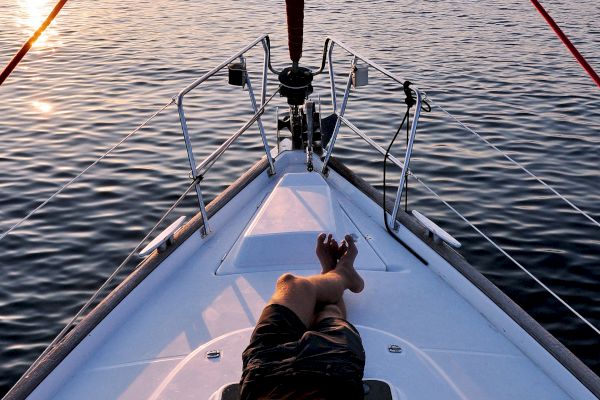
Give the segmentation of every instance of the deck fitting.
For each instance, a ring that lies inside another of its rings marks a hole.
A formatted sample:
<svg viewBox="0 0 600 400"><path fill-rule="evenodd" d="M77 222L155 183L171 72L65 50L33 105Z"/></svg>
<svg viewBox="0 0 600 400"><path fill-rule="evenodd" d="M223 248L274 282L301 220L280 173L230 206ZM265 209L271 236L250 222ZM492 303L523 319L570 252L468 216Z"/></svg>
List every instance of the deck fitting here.
<svg viewBox="0 0 600 400"><path fill-rule="evenodd" d="M220 358L221 354L221 350L211 350L206 353L207 360L208 359L215 359Z"/></svg>
<svg viewBox="0 0 600 400"><path fill-rule="evenodd" d="M402 353L403 351L403 349L398 345L392 344L388 346L388 351L391 353Z"/></svg>

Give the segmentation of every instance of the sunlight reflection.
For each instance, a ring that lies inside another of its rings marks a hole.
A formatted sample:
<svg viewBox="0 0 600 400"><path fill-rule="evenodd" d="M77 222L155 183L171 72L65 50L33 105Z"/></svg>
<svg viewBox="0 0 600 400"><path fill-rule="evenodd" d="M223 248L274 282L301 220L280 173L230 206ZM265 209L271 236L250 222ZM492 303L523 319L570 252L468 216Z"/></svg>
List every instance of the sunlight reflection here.
<svg viewBox="0 0 600 400"><path fill-rule="evenodd" d="M53 106L49 103L41 101L32 101L32 106L37 110L43 113L49 113L53 110Z"/></svg>
<svg viewBox="0 0 600 400"><path fill-rule="evenodd" d="M18 0L20 11L20 15L17 19L19 26L23 28L23 32L27 34L28 37L38 29L50 12L54 4L52 0ZM56 29L53 29L54 21L37 40L32 47L38 48L41 47L49 47L49 43L50 39L58 35Z"/></svg>

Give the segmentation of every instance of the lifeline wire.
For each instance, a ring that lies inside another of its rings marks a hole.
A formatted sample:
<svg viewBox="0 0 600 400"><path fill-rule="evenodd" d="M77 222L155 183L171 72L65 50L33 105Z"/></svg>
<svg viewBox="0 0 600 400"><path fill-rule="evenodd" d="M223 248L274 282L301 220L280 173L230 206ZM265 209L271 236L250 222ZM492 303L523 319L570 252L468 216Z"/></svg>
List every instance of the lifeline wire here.
<svg viewBox="0 0 600 400"><path fill-rule="evenodd" d="M540 178L533 173L520 163L516 161L478 133L466 125L456 117L439 105L430 101L432 105L438 108L450 117L461 126L476 136L511 162L517 166L561 199L574 209L584 216L593 223L599 227L600 227L600 222L599 222L577 206Z"/></svg>
<svg viewBox="0 0 600 400"><path fill-rule="evenodd" d="M408 172L413 177L431 193L451 210L460 218L464 221L472 228L489 242L504 255L550 294L587 325L596 333L600 335L600 330L591 323L571 306L557 294L554 292L538 278L530 272L522 265L497 244L483 232L478 228L446 201L434 191L417 176L413 172Z"/></svg>
<svg viewBox="0 0 600 400"><path fill-rule="evenodd" d="M140 125L127 135L91 164L74 177L55 192L48 198L38 206L27 214L27 215L12 226L6 231L0 235L0 241L4 239L8 235L39 210L65 189L76 181L89 170L110 154L124 142L135 134L149 122L172 104L173 104L176 98L172 98L170 102L154 113Z"/></svg>
<svg viewBox="0 0 600 400"><path fill-rule="evenodd" d="M89 307L97 298L100 294L126 265L132 257L146 241L155 231L158 227L166 218L181 202L185 197L198 182L195 180L166 212L154 226L107 279L94 293L90 298L64 328L59 333L55 338L42 353L29 369L32 369L53 346L64 337L77 320ZM27 371L24 375L22 376L27 376Z"/></svg>

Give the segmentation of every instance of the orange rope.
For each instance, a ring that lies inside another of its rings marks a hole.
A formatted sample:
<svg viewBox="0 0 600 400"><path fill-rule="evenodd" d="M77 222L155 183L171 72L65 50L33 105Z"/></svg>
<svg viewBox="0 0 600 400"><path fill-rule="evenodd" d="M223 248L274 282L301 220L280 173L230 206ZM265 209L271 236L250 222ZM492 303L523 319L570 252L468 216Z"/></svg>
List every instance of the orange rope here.
<svg viewBox="0 0 600 400"><path fill-rule="evenodd" d="M36 41L39 37L54 19L57 15L64 5L68 0L59 0L49 15L42 24L33 34L25 44L21 48L15 55L12 59L4 69L0 75L0 85L5 81Z"/></svg>

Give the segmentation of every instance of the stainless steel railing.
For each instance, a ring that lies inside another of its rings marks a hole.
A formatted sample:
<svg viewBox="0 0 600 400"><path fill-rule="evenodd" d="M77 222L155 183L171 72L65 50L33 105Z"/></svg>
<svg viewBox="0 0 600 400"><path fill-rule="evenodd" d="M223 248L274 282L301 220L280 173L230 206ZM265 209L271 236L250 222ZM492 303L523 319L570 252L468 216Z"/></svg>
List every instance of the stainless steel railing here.
<svg viewBox="0 0 600 400"><path fill-rule="evenodd" d="M331 37L327 37L326 42L330 42L327 50L328 68L329 73L331 94L334 114L338 116L334 130L326 151L326 155L323 164L322 173L327 174L329 161L334 149L339 131L342 123L344 124L376 150L382 154L386 153L384 149L378 145L368 136L346 118L344 116L349 97L352 84L352 74L358 59L400 84L405 82L383 67L368 58L363 56L342 42ZM419 120L423 101L423 97L420 90L412 85L412 89L415 93L416 103L413 120L403 163L392 156L388 156L392 162L402 168L402 171L391 217L391 221L390 225L396 230L398 228L397 215L407 176L410 172L409 168L412 150ZM333 47L337 45L352 55L351 67L346 86L343 99L338 112L337 107L333 60Z"/></svg>
<svg viewBox="0 0 600 400"><path fill-rule="evenodd" d="M203 176L214 163L231 145L235 140L256 122L258 126L265 152L269 165L269 173L274 175L275 171L274 161L271 155L263 125L260 118L267 103L266 98L268 71L270 60L270 48L268 35L263 34L217 66L193 82L181 91L176 98L177 106L192 176L195 183L195 189L199 206L203 221L201 233L205 237L210 231L207 213L200 183ZM197 166L190 138L183 102L185 96L208 79L220 71L230 63L242 56L258 44L262 43L264 53L263 74L262 78L260 108L257 105L256 100L249 77L246 75L246 83L252 106L255 113L253 117ZM275 96L276 91L269 99L269 101Z"/></svg>
<svg viewBox="0 0 600 400"><path fill-rule="evenodd" d="M205 237L210 231L207 213L202 193L201 182L203 176L237 139L256 122L263 144L264 149L269 165L269 173L274 175L275 171L274 161L269 149L263 125L260 118L266 106L279 90L275 91L267 100L266 96L268 75L269 70L275 72L270 64L270 48L268 35L264 34L254 40L214 68L193 82L181 91L176 97L179 116L186 147L200 212L203 219L201 234ZM255 113L247 122L208 156L198 164L194 155L183 104L185 96L215 74L253 48L260 43L263 47L264 53L260 108L257 103L250 79L246 75L246 83L252 106ZM314 75L321 74L327 61L330 80L330 86L334 114L338 116L325 156L321 173L326 175L328 171L328 164L335 147L336 141L342 123L382 154L386 152L344 116L349 99L352 86L352 76L356 63L359 59L399 84L403 84L403 80L373 61L357 52L342 42L333 38L329 37L325 40L323 63L321 67ZM423 101L421 92L413 85L413 89L416 99L416 105L404 161L400 162L396 157L389 156L390 161L402 168L401 175L394 205L391 215L391 227L398 228L397 216L407 176L410 172L409 165ZM335 45L339 46L353 56L342 101L338 108L334 75L333 50Z"/></svg>

